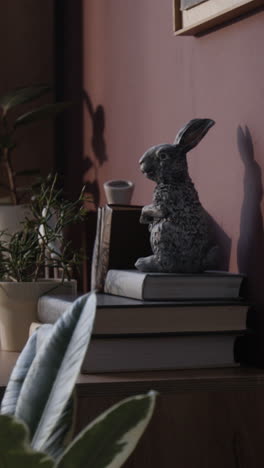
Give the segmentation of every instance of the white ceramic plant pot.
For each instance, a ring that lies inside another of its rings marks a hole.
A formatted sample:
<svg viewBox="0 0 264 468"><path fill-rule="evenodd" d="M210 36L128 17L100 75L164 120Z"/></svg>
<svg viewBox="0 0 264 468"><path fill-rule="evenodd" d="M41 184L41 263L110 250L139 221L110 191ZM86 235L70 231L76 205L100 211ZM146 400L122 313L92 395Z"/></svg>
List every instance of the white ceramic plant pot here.
<svg viewBox="0 0 264 468"><path fill-rule="evenodd" d="M104 183L104 188L107 201L107 203L112 204L130 204L130 203L134 188L134 183L128 180L110 180Z"/></svg>
<svg viewBox="0 0 264 468"><path fill-rule="evenodd" d="M26 216L30 217L30 211L28 205L6 205L0 204L0 231L7 230L9 234L13 234L21 229L21 222L25 219L25 215Z"/></svg>
<svg viewBox="0 0 264 468"><path fill-rule="evenodd" d="M21 351L23 348L29 336L29 328L32 322L38 321L37 314L37 304L39 297L45 294L52 294L56 295L61 294L77 294L77 284L76 280L67 281L62 284L60 280L43 280L35 282L0 282L0 335L1 349L8 351Z"/></svg>

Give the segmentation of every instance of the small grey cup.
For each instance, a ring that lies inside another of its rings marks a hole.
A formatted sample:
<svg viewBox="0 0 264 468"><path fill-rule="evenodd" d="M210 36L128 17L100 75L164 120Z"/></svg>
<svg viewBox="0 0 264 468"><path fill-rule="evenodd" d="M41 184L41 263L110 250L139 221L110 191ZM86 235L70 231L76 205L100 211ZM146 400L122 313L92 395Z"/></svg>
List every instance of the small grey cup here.
<svg viewBox="0 0 264 468"><path fill-rule="evenodd" d="M115 179L107 181L103 184L106 197L107 203L112 204L122 204L126 205L130 204L134 189L134 183L128 180Z"/></svg>

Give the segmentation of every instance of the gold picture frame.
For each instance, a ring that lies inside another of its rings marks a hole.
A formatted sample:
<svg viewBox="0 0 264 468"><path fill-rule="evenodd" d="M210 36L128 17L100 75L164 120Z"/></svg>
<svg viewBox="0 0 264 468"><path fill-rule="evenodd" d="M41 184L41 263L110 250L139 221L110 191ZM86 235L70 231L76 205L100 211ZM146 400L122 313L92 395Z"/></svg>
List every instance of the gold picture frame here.
<svg viewBox="0 0 264 468"><path fill-rule="evenodd" d="M209 30L226 22L233 20L233 19L248 13L260 7L264 7L264 0L206 0L184 11L181 10L181 0L173 0L173 8L174 33L176 36L183 35L197 35Z"/></svg>

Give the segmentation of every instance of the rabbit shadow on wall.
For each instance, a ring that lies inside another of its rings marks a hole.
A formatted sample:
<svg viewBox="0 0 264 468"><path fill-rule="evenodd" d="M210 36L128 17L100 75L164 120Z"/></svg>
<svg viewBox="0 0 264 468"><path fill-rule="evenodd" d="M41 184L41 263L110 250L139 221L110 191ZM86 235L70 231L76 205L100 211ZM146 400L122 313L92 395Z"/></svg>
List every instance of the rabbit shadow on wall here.
<svg viewBox="0 0 264 468"><path fill-rule="evenodd" d="M99 105L94 109L91 99L86 91L83 91L83 95L86 108L91 118L92 127L91 146L92 154L84 156L83 169L86 191L86 192L92 194L94 200L94 204L97 209L100 203L100 192L98 180L98 173L99 169L108 158L104 136L105 122L105 114L103 106Z"/></svg>
<svg viewBox="0 0 264 468"><path fill-rule="evenodd" d="M244 165L244 196L242 204L240 220L240 235L237 247L237 256L239 272L246 274L248 278L248 296L257 304L264 304L264 291L263 287L264 271L264 238L263 219L261 209L261 203L263 196L262 175L260 165L254 160L254 149L251 134L246 125L244 131L240 125L237 130L237 143L241 158Z"/></svg>
<svg viewBox="0 0 264 468"><path fill-rule="evenodd" d="M212 215L205 210L206 216L207 216L210 233L210 238L215 240L214 241L219 247L219 253L217 265L217 270L228 271L229 267L231 251L231 247L232 243L231 238L223 229L217 222Z"/></svg>

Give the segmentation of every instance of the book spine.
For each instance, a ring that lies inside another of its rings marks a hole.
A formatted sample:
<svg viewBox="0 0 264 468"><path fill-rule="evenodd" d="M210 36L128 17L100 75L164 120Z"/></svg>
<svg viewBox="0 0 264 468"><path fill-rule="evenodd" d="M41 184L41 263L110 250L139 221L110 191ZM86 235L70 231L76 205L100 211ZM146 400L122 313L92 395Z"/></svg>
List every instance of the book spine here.
<svg viewBox="0 0 264 468"><path fill-rule="evenodd" d="M103 291L104 287L105 278L107 273L109 262L109 256L111 237L111 229L112 217L113 213L112 208L107 205L104 206L103 226L101 243L100 262L101 269L100 270L100 274L98 279L98 283L97 287L98 291Z"/></svg>
<svg viewBox="0 0 264 468"><path fill-rule="evenodd" d="M98 208L97 216L96 235L94 245L92 258L91 275L91 290L97 289L96 288L99 263L100 247L101 228L102 220L102 208Z"/></svg>
<svg viewBox="0 0 264 468"><path fill-rule="evenodd" d="M112 209L107 205L101 208L101 220L100 227L98 256L95 260L95 280L92 284L92 288L98 292L103 291L106 274L108 269L109 261L109 255L111 232Z"/></svg>

